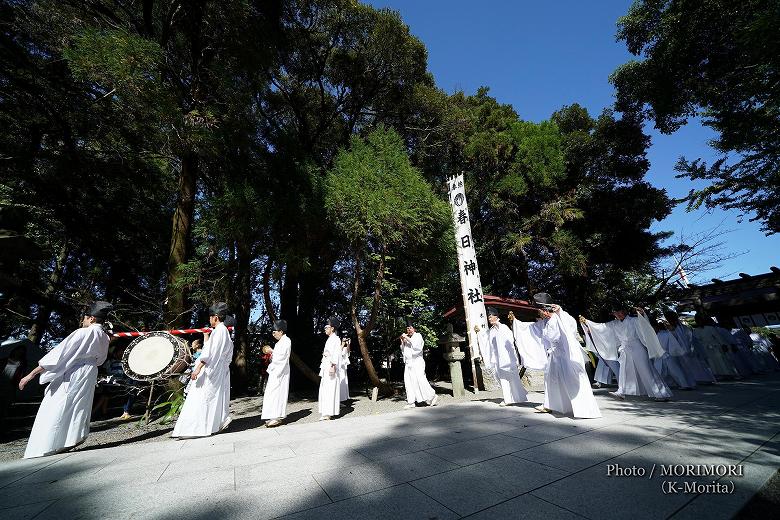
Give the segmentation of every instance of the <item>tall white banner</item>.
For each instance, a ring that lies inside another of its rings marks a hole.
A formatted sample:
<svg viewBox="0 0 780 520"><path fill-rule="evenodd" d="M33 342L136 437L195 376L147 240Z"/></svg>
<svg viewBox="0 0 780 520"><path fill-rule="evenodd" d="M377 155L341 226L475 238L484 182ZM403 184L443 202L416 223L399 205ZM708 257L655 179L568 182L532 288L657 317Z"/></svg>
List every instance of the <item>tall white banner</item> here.
<svg viewBox="0 0 780 520"><path fill-rule="evenodd" d="M472 360L480 356L477 338L473 325L479 325L481 330L487 330L487 319L481 282L477 263L475 245L471 230L469 214L466 199L463 177L462 173L448 178L448 189L453 218L457 253L468 337Z"/></svg>

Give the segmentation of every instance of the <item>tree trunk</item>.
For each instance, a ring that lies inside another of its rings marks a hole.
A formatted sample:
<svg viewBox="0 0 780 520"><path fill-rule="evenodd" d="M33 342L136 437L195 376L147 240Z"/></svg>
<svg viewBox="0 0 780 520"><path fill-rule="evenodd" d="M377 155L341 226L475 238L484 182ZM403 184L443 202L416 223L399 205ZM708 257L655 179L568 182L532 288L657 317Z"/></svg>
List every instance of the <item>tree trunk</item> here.
<svg viewBox="0 0 780 520"><path fill-rule="evenodd" d="M277 317L270 296L270 274L272 267L272 263L269 258L263 273L263 292L264 304L269 321L276 321ZM308 379L319 386L320 380L319 375L315 372L293 351L291 351L290 358L293 365Z"/></svg>
<svg viewBox="0 0 780 520"><path fill-rule="evenodd" d="M28 333L28 339L38 347L49 325L52 311L52 307L45 303L39 306L39 308L33 323ZM48 283L44 293L45 298L53 298L57 290L62 275L64 270L64 265L69 252L69 245L67 239L63 244L55 260L55 264L52 272L49 277Z"/></svg>
<svg viewBox="0 0 780 520"><path fill-rule="evenodd" d="M167 274L167 303L165 319L169 326L178 327L184 327L189 323L186 290L180 283L182 275L180 271L181 266L189 260L191 231L193 222L194 206L198 173L198 158L194 152L185 153L182 158L177 205L173 218L172 231Z"/></svg>
<svg viewBox="0 0 780 520"><path fill-rule="evenodd" d="M235 294L236 302L234 309L236 321L235 336L234 369L232 385L240 394L245 394L248 389L248 382L247 361L250 349L250 341L248 328L252 302L251 291L252 287L251 264L251 253L243 242L237 241L236 245L237 267Z"/></svg>
<svg viewBox="0 0 780 520"><path fill-rule="evenodd" d="M288 322L288 330L293 337L300 337L300 333L297 313L298 309L299 281L299 277L297 269L287 264L285 271L283 284L280 293L280 317Z"/></svg>
<svg viewBox="0 0 780 520"><path fill-rule="evenodd" d="M384 253L380 256L380 260L375 281L374 295L371 314L368 321L365 326L361 326L358 319L358 302L360 295L360 279L362 275L362 261L361 257L358 253L355 258L355 268L352 299L351 304L351 318L356 331L357 338L367 375L372 385L379 388L379 391L384 395L393 395L393 388L387 383L380 381L369 352L368 345L368 337L375 324L376 316L381 298L381 285L384 274Z"/></svg>

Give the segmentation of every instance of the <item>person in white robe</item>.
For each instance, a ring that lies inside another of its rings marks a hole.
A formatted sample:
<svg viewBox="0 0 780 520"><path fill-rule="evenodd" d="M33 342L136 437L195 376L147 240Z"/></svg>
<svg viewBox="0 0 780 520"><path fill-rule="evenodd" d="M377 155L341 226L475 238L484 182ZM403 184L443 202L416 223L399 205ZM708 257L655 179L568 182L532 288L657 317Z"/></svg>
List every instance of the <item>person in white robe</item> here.
<svg viewBox="0 0 780 520"><path fill-rule="evenodd" d="M190 376L192 382L172 433L173 438L184 438L205 437L226 429L232 420L229 413L230 395L230 367L234 349L233 342L224 321L228 313L228 305L219 301L209 309L209 320L213 331L205 335L203 348Z"/></svg>
<svg viewBox="0 0 780 520"><path fill-rule="evenodd" d="M533 296L535 303L544 307L540 312L540 317L531 328L533 339L542 344L549 356L544 376L545 396L543 405L538 407L536 411L545 412L555 411L564 414L572 414L574 418L600 418L601 414L591 388L589 379L584 365L585 361L576 332L576 321L558 305L554 304L548 293L538 293Z"/></svg>
<svg viewBox="0 0 780 520"><path fill-rule="evenodd" d="M743 350L739 342L732 334L730 330L718 324L716 328L722 337L727 349L727 355L731 360L741 377L748 377L757 371L753 367L752 361L748 353Z"/></svg>
<svg viewBox="0 0 780 520"><path fill-rule="evenodd" d="M350 364L350 358L349 360L351 341L348 337L342 340L341 346L342 362L342 378L340 382L340 401L345 401L350 399L349 391L348 372L348 367Z"/></svg>
<svg viewBox="0 0 780 520"><path fill-rule="evenodd" d="M407 319L406 332L400 336L401 347L405 366L404 373L404 382L407 404L404 408L415 408L416 404L424 402L431 406L435 406L438 401L438 396L428 381L425 371L425 363L423 355L424 340L421 334L416 331L411 320Z"/></svg>
<svg viewBox="0 0 780 520"><path fill-rule="evenodd" d="M619 373L620 369L618 347L619 342L617 340L612 329L607 329L603 332L610 337L608 342L596 342L591 333L583 328L584 332L586 349L596 355L598 360L594 376L594 388L600 388L604 386L612 385L619 381Z"/></svg>
<svg viewBox="0 0 780 520"><path fill-rule="evenodd" d="M527 401L527 392L523 386L519 374L519 362L514 343L515 339L508 326L500 322L497 309L491 307L487 309L489 328L486 333L479 330L479 326L475 326L478 336L478 342L482 360L495 375L501 387L503 399L498 405L503 406Z"/></svg>
<svg viewBox="0 0 780 520"><path fill-rule="evenodd" d="M107 358L110 339L102 324L113 307L107 302L99 301L92 304L85 313L81 327L71 334L38 361L38 366L18 382L21 390L40 373L40 384L48 384L36 416L23 458L32 458L56 454L81 444L88 436L98 368Z"/></svg>
<svg viewBox="0 0 780 520"><path fill-rule="evenodd" d="M664 355L654 360L654 366L664 380L669 385L675 385L682 390L688 390L695 389L696 385L695 379L692 374L681 361L685 358L685 350L676 339L676 338L668 328L668 323L664 320L657 320L653 323L660 344L664 351Z"/></svg>
<svg viewBox="0 0 780 520"><path fill-rule="evenodd" d="M336 331L340 325L340 320L331 317L324 329L327 337L322 356L319 373L320 379L318 398L318 409L321 416L319 420L328 420L340 414L340 383L343 373L341 346L341 341Z"/></svg>
<svg viewBox="0 0 780 520"><path fill-rule="evenodd" d="M275 427L280 425L286 416L286 410L289 393L290 371L291 339L286 335L287 325L286 320L276 320L273 325L272 335L276 341L271 353L271 361L267 369L268 376L262 406L261 419L266 421L266 427Z"/></svg>
<svg viewBox="0 0 780 520"><path fill-rule="evenodd" d="M760 373L765 372L765 368L758 355L753 341L749 333L749 328L747 331L740 328L734 328L730 331L734 340L739 347L741 355L750 366L752 371L756 373Z"/></svg>
<svg viewBox="0 0 780 520"><path fill-rule="evenodd" d="M700 384L715 384L717 381L715 376L706 360L706 356L702 348L698 343L694 341L692 329L680 320L678 314L671 310L664 311L664 317L669 325L669 329L686 352L685 357L681 359L693 376L695 381Z"/></svg>
<svg viewBox="0 0 780 520"><path fill-rule="evenodd" d="M696 314L695 319L697 326L693 330L694 342L698 342L704 350L709 367L718 378L724 377L742 379L732 360L726 351L730 348L726 345L723 337L717 329L712 319L699 312Z"/></svg>
<svg viewBox="0 0 780 520"><path fill-rule="evenodd" d="M580 320L587 332L589 332L595 341L605 343L616 340L619 354L620 370L617 391L610 394L623 400L626 395L646 395L656 400L669 400L672 396L672 392L650 362L650 358L663 356L663 350L652 327L641 309L637 309L637 316L629 316L627 310L621 305L617 305L618 309L612 311L616 319L607 323L597 323L580 316Z"/></svg>

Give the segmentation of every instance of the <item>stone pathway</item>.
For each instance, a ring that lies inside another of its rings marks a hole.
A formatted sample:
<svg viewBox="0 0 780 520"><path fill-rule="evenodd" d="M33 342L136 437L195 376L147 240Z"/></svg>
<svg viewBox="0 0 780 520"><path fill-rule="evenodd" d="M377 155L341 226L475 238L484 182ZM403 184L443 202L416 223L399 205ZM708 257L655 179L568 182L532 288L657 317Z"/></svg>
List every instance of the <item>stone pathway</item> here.
<svg viewBox="0 0 780 520"><path fill-rule="evenodd" d="M0 463L0 517L7 519L85 519L94 518L141 519L282 518L429 519L470 518L500 519L537 518L645 519L668 518L732 518L780 466L780 373L676 394L676 401L659 403L643 399L616 401L597 391L602 419L581 420L534 413L531 403L500 409L494 399L446 401L441 406L363 415L364 400L342 419L314 423L310 414L276 429L255 428L257 419L239 416L226 433L198 440L142 442L105 447L94 445L69 454ZM706 465L711 471L734 465L743 476L663 476L673 465ZM694 486L715 482L729 491L725 494Z"/></svg>

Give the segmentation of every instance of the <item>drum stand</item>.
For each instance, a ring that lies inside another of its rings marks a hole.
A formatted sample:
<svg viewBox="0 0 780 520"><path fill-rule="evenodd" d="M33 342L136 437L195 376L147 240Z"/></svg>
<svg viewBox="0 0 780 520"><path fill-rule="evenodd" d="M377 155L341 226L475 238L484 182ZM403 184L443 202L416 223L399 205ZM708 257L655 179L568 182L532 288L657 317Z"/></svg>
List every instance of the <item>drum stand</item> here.
<svg viewBox="0 0 780 520"><path fill-rule="evenodd" d="M154 388L154 384L155 380L151 380L149 395L148 399L145 413L143 417L145 421L145 425L148 425L150 421L152 400Z"/></svg>

